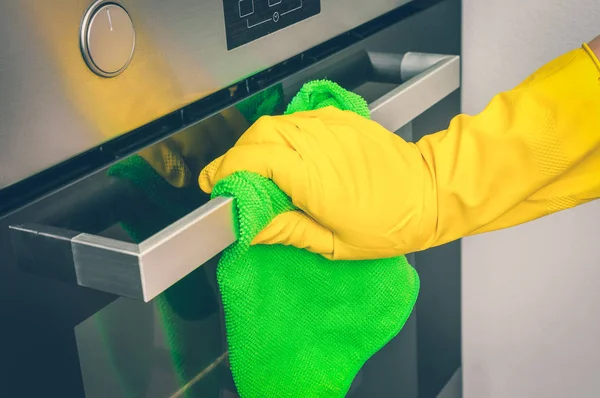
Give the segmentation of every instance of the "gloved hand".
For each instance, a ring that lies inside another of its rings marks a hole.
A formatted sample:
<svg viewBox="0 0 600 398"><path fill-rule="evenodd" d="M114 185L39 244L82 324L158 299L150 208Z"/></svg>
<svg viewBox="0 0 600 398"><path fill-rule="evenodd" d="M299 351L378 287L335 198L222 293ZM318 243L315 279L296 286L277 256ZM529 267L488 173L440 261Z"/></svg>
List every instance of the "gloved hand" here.
<svg viewBox="0 0 600 398"><path fill-rule="evenodd" d="M284 116L262 118L249 129L232 149L205 168L200 175L200 187L209 193L217 181L240 169L255 172L272 179L291 199L300 210L279 215L252 243L286 244L308 249L334 259L382 258L418 251L472 234L516 225L600 197L600 90L598 62L589 49L585 47L568 53L544 66L515 89L495 96L486 109L476 116L459 115L453 120L448 129L424 138L416 144L407 143L377 124L352 113L330 108Z"/></svg>
<svg viewBox="0 0 600 398"><path fill-rule="evenodd" d="M254 243L284 243L306 248L332 258L372 258L393 256L407 246L415 243L417 238L414 234L424 222L421 210L423 202L431 198L428 191L421 188L429 173L417 147L404 141L377 124L349 111L343 111L329 107L314 111L297 113L287 116L263 117L256 122L227 154L209 165L201 174L200 183L203 190L209 193L217 181L237 170L249 170L270 178L289 196L297 207L303 210L281 214L255 239ZM421 237L427 239L427 230Z"/></svg>

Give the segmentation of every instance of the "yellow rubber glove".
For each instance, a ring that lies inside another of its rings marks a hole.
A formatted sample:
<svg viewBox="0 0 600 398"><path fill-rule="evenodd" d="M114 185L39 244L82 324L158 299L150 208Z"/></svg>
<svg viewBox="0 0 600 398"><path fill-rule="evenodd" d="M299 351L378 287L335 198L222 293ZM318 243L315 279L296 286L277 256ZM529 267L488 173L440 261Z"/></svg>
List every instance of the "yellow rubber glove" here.
<svg viewBox="0 0 600 398"><path fill-rule="evenodd" d="M272 179L293 201L300 211L281 214L255 239L254 243L295 245L337 259L381 258L418 251L472 234L516 225L600 197L600 74L597 60L585 45L562 56L546 65L513 90L495 96L486 109L476 116L459 115L453 120L448 129L426 137L415 144L405 142L376 123L362 118L352 113L330 108L284 116L262 118L245 133L234 147L203 170L199 179L202 190L209 193L217 181L240 169L255 172Z"/></svg>

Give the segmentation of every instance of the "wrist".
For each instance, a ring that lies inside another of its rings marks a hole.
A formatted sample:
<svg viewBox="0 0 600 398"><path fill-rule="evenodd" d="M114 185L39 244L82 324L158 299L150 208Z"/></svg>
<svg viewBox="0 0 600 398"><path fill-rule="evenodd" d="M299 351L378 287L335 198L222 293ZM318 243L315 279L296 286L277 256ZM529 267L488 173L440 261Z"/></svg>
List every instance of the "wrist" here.
<svg viewBox="0 0 600 398"><path fill-rule="evenodd" d="M598 36L592 40L588 43L589 48L590 48L596 57L600 59L600 36Z"/></svg>

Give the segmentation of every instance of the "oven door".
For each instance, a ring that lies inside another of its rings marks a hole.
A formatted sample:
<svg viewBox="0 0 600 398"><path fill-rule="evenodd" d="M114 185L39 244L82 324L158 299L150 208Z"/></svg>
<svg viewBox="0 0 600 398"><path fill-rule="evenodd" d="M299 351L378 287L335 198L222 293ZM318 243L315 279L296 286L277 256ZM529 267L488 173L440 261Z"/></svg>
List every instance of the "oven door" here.
<svg viewBox="0 0 600 398"><path fill-rule="evenodd" d="M199 169L232 146L248 123L227 123L240 112L235 106L191 125L172 136L141 151L123 162L145 159L170 182L176 192L169 212L146 197L135 183L115 179L106 168L2 219L1 228L9 233L2 245L12 252L9 290L16 297L24 297L18 311L12 311L14 341L31 341L31 345L15 343L14 356L24 358L15 368L23 371L28 361L29 378L21 374L14 379L37 381L45 386L21 385L22 391L42 391L49 396L124 397L237 397L229 369L221 305L215 274L220 252L235 241L230 198L210 199L189 181ZM460 87L460 67L456 32L457 24L439 24L433 28L424 28L436 21L445 21L454 8L442 4L390 27L278 83L283 92L283 106L305 82L326 77L362 95L369 103L373 119L410 141L418 134L413 121L434 117L447 122L458 110L452 106L438 106ZM348 397L394 396L415 397L419 396L417 310L399 335L367 363L357 376ZM192 145L202 150L193 168L176 163L169 155L170 147Z"/></svg>

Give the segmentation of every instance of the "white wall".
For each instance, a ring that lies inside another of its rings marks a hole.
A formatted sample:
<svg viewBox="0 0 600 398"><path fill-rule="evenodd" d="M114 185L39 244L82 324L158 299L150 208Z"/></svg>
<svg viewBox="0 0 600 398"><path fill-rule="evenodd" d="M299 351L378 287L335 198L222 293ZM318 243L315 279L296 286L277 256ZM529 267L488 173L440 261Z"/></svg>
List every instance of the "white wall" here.
<svg viewBox="0 0 600 398"><path fill-rule="evenodd" d="M463 240L462 286L463 384L465 398L535 398L600 397L600 201L515 228ZM544 63L600 34L600 0L463 0L463 60L462 111L471 114L481 111L495 93L512 87Z"/></svg>

